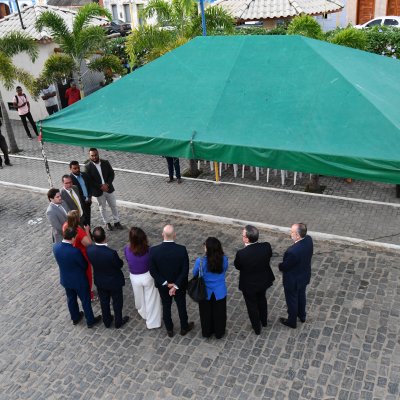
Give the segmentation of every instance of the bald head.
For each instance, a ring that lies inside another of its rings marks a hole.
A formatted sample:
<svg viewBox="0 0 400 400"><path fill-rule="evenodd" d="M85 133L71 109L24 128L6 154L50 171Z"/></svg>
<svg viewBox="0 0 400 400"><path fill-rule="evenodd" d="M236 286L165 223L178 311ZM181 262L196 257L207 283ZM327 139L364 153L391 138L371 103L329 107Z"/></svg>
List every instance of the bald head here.
<svg viewBox="0 0 400 400"><path fill-rule="evenodd" d="M162 235L165 241L166 240L174 240L176 235L175 234L174 228L173 225L167 225L163 228L163 232Z"/></svg>

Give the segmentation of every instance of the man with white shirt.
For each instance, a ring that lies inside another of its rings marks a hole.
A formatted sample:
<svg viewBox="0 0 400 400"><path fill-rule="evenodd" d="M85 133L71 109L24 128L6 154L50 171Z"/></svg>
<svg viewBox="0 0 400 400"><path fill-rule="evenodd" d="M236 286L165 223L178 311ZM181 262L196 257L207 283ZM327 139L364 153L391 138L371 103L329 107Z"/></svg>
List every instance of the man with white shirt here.
<svg viewBox="0 0 400 400"><path fill-rule="evenodd" d="M47 196L50 203L46 211L46 216L51 226L52 230L52 237L54 243L60 243L63 238L62 226L67 220L67 212L62 205L62 200L60 190L55 188L51 188L47 193Z"/></svg>
<svg viewBox="0 0 400 400"><path fill-rule="evenodd" d="M39 136L36 125L30 112L30 104L26 96L23 92L21 87L17 85L16 89L16 93L13 104L15 108L16 108L21 119L25 130L29 138L32 139L32 136L28 127L27 123L27 119L28 119L36 135Z"/></svg>
<svg viewBox="0 0 400 400"><path fill-rule="evenodd" d="M78 188L73 185L71 177L68 175L63 175L62 178L63 187L60 189L61 197L63 201L63 205L66 211L68 212L73 210L77 210L81 219L83 215L83 208L80 197ZM81 222L83 224L83 218Z"/></svg>
<svg viewBox="0 0 400 400"><path fill-rule="evenodd" d="M115 188L114 190L113 181L115 176L114 171L108 161L100 158L97 148L89 148L89 159L85 164L85 171L90 179L90 186L92 195L96 198L99 206L99 210L107 230L112 231L114 228L119 229L123 229L120 221L116 203ZM114 223L113 227L109 216L107 208L107 203L111 210Z"/></svg>
<svg viewBox="0 0 400 400"><path fill-rule="evenodd" d="M54 85L50 84L48 87L41 90L41 97L44 102L47 111L50 116L58 111L58 105L56 89Z"/></svg>
<svg viewBox="0 0 400 400"><path fill-rule="evenodd" d="M261 334L261 326L266 327L267 325L268 310L266 296L266 290L272 285L275 278L272 270L270 266L270 259L272 256L272 249L270 243L266 242L258 243L259 233L257 228L248 224L242 231L242 240L245 247L237 252L235 257L234 264L235 268L240 271L239 288L243 294L252 327L256 335Z"/></svg>
<svg viewBox="0 0 400 400"><path fill-rule="evenodd" d="M93 268L94 276L94 283L97 287L102 313L104 325L108 328L110 327L113 319L117 330L128 322L129 316L122 316L123 300L123 287L125 284L125 279L122 270L123 262L116 251L107 246L105 231L102 227L95 227L92 235L95 243L87 247L87 255ZM112 299L114 318L111 314L110 309L110 303Z"/></svg>

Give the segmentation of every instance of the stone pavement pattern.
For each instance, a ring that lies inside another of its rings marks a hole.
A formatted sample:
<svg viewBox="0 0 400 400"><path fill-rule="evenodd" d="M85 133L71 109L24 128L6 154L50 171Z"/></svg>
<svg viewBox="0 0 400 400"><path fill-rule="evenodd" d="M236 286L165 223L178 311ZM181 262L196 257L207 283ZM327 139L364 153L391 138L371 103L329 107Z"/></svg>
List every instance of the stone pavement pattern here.
<svg viewBox="0 0 400 400"><path fill-rule="evenodd" d="M283 252L291 241L285 236L262 231L262 239L270 241L276 256L271 263L277 278L273 287L268 290L269 324L258 337L252 333L241 294L237 288L238 275L232 266L235 251L241 246L241 228L174 218L179 242L188 247L191 263L202 251L202 244L207 235L213 235L219 238L230 261L228 276L228 314L227 335L220 341L201 338L197 306L188 299L188 314L195 323L195 329L183 338L178 333L171 339L167 337L164 328L148 331L134 308L132 291L125 266L126 285L124 292L126 314L132 318L122 330L106 329L102 325L89 330L82 323L74 327L69 319L64 292L59 283L58 269L51 253L50 233L44 215L47 202L45 196L15 189L0 187L0 251L1 257L0 306L0 396L1 400L16 399L256 399L398 399L400 378L400 344L399 340L400 310L399 290L400 272L397 253L371 250L367 248L316 242L312 282L308 290L308 320L294 331L280 325L278 318L285 315L285 305L280 275L277 266ZM128 227L134 224L144 228L153 244L160 242L161 227L169 221L167 216L121 209L122 222ZM109 233L109 244L120 251L127 239L128 230ZM98 211L93 207L93 225L100 223ZM178 325L177 313L174 307L174 322ZM99 312L99 303L94 303L94 311Z"/></svg>

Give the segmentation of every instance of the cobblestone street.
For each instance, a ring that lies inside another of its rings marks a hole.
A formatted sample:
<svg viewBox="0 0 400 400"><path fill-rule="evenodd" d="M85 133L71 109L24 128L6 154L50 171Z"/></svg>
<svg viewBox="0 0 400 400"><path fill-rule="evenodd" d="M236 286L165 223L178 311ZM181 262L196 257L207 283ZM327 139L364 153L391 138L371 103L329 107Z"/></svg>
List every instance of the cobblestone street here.
<svg viewBox="0 0 400 400"><path fill-rule="evenodd" d="M1 257L0 306L1 339L0 344L0 399L222 399L379 399L394 400L399 398L400 368L400 298L399 294L400 272L398 253L363 247L316 241L312 280L308 290L308 320L294 331L282 326L278 317L286 315L281 277L277 267L284 251L291 243L288 236L264 231L260 239L271 241L275 256L271 263L277 279L267 293L269 306L269 324L258 337L252 332L241 293L237 289L238 275L232 266L235 251L242 246L240 226L214 224L177 218L170 221L165 215L121 208L122 222L127 228L134 224L142 227L148 234L152 244L158 243L163 225L173 221L177 232L177 242L187 246L192 267L196 257L201 254L203 240L210 235L220 238L230 262L228 276L228 319L226 336L220 341L201 338L197 305L188 299L189 318L195 322L195 329L184 337L177 334L171 339L167 337L164 328L148 331L134 308L132 290L125 265L126 285L124 289L125 313L132 318L122 330L108 329L101 325L89 330L82 323L74 327L69 319L64 291L59 284L58 268L52 255L50 233L44 213L48 203L46 196L0 185L0 251ZM121 256L128 233L126 229L109 233L109 245L118 250ZM98 209L93 205L93 226L100 223ZM8 174L19 169L17 165L2 171ZM95 314L100 312L99 302L94 304ZM174 305L174 323L179 324ZM32 175L32 180L44 178Z"/></svg>

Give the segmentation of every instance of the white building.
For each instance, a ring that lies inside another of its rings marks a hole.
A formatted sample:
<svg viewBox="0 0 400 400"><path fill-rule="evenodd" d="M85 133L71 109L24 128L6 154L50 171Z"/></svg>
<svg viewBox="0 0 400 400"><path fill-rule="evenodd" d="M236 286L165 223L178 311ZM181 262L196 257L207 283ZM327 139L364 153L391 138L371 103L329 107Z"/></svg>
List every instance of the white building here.
<svg viewBox="0 0 400 400"><path fill-rule="evenodd" d="M37 5L21 9L21 13L25 30L22 29L18 14L12 14L0 20L0 37L13 31L19 31L27 34L36 39L39 47L39 55L35 63L31 62L28 56L22 53L15 56L13 60L15 65L23 68L32 74L37 77L42 70L45 62L58 46L53 41L50 34L45 30L38 32L35 28L35 24L38 17L43 11L52 11L61 16L66 22L68 27L72 30L72 23L77 11L57 7ZM9 91L0 84L0 90L8 112L10 119L19 119L18 113L13 107L13 102L15 95L15 88ZM100 81L104 80L104 75L99 73L89 73L84 75L85 87L85 93L90 93L100 87ZM47 113L43 100L33 101L28 92L23 88L30 101L33 118L37 120L47 117ZM99 25L104 25L108 23L107 19L100 17L92 19L92 24ZM15 87L20 84L17 81Z"/></svg>

